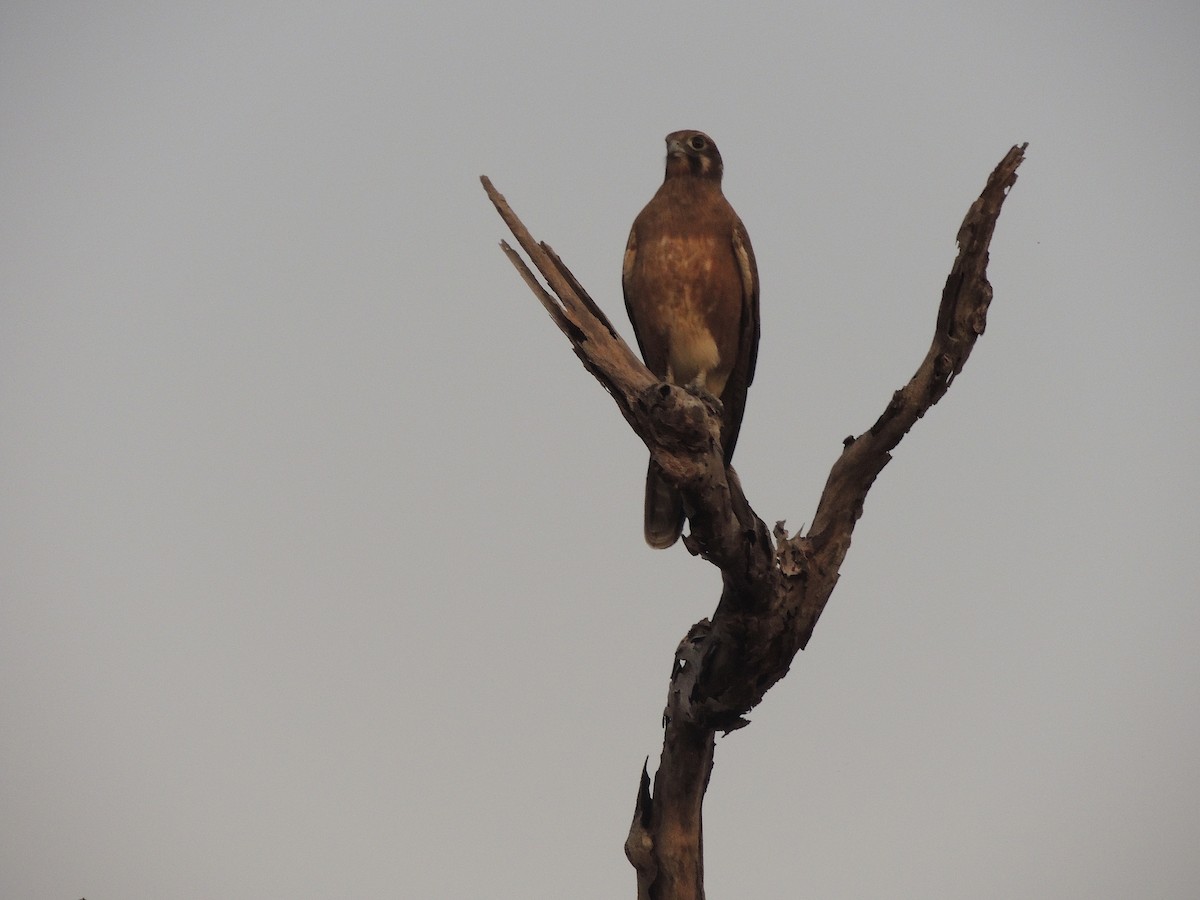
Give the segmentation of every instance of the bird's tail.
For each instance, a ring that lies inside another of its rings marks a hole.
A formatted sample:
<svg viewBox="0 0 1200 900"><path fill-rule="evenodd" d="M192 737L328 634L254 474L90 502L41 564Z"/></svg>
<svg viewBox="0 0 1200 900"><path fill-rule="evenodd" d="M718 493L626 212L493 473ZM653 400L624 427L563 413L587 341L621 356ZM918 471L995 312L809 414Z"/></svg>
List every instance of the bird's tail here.
<svg viewBox="0 0 1200 900"><path fill-rule="evenodd" d="M644 516L644 532L646 542L655 549L664 549L673 545L681 535L684 519L684 514L681 495L665 478L660 467L651 458L646 477Z"/></svg>

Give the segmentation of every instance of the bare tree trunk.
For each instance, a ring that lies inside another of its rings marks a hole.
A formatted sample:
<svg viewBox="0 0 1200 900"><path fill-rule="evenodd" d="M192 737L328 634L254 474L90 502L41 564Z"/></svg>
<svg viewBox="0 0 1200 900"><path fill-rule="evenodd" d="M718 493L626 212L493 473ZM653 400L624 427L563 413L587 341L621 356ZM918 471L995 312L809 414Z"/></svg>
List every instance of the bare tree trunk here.
<svg viewBox="0 0 1200 900"><path fill-rule="evenodd" d="M613 397L624 416L682 495L691 527L685 546L721 569L724 589L712 618L695 623L677 649L664 716L664 745L653 787L644 767L625 851L637 873L638 900L703 900L702 804L712 766L716 732L728 732L748 724L744 717L787 672L797 652L805 647L834 588L869 489L903 436L948 390L984 329L992 291L986 276L989 244L1001 209L1028 145L1014 146L996 168L958 231L959 252L943 290L931 347L909 383L895 392L878 420L863 434L845 439L844 450L832 467L808 533L789 536L780 523L770 532L746 501L734 470L725 468L720 443L720 416L710 400L657 380L623 341L596 304L547 245L536 242L486 176L482 180L487 193L522 248L549 285L548 292L515 250L502 241L502 248L571 343L582 362Z"/></svg>

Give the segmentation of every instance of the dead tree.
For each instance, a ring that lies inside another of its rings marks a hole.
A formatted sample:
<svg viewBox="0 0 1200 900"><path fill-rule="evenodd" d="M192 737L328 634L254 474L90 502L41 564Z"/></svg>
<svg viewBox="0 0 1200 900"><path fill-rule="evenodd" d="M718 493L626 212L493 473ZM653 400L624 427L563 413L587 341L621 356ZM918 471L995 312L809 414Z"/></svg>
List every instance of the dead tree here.
<svg viewBox="0 0 1200 900"><path fill-rule="evenodd" d="M506 241L501 247L567 338L586 369L603 385L669 479L681 490L690 527L685 546L720 569L724 586L713 616L694 624L676 650L664 718L664 744L652 791L647 769L643 769L625 852L636 870L638 900L703 900L702 806L712 765L716 732L729 732L749 724L744 717L787 672L797 652L804 649L835 585L869 489L903 436L948 390L984 329L992 291L986 276L989 245L1000 210L1028 145L1014 146L996 168L957 232L959 251L942 293L931 347L910 381L894 393L878 420L859 437L849 437L831 470L808 531L790 537L780 522L770 531L748 504L734 470L725 467L719 438L722 419L712 400L656 379L618 334L608 319L549 246L536 241L485 176L485 191L546 285Z"/></svg>

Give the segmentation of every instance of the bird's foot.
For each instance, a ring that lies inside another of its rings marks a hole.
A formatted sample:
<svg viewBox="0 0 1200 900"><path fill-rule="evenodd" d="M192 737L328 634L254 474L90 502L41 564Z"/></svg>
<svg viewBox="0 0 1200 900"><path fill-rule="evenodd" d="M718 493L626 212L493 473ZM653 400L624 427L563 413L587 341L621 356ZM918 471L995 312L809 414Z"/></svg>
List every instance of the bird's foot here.
<svg viewBox="0 0 1200 900"><path fill-rule="evenodd" d="M704 375L699 375L684 387L685 390L696 396L708 405L715 408L719 415L723 411L723 406L720 399L708 391Z"/></svg>

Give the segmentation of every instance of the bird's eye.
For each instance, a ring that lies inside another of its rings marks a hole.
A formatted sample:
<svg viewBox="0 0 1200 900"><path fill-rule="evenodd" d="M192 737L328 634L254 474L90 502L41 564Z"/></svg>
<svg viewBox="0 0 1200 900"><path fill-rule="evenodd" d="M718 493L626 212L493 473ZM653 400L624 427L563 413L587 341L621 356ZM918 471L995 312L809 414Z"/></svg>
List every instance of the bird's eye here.
<svg viewBox="0 0 1200 900"><path fill-rule="evenodd" d="M694 135L689 141L689 146L696 151L703 151L708 147L708 143L704 136L700 135Z"/></svg>

